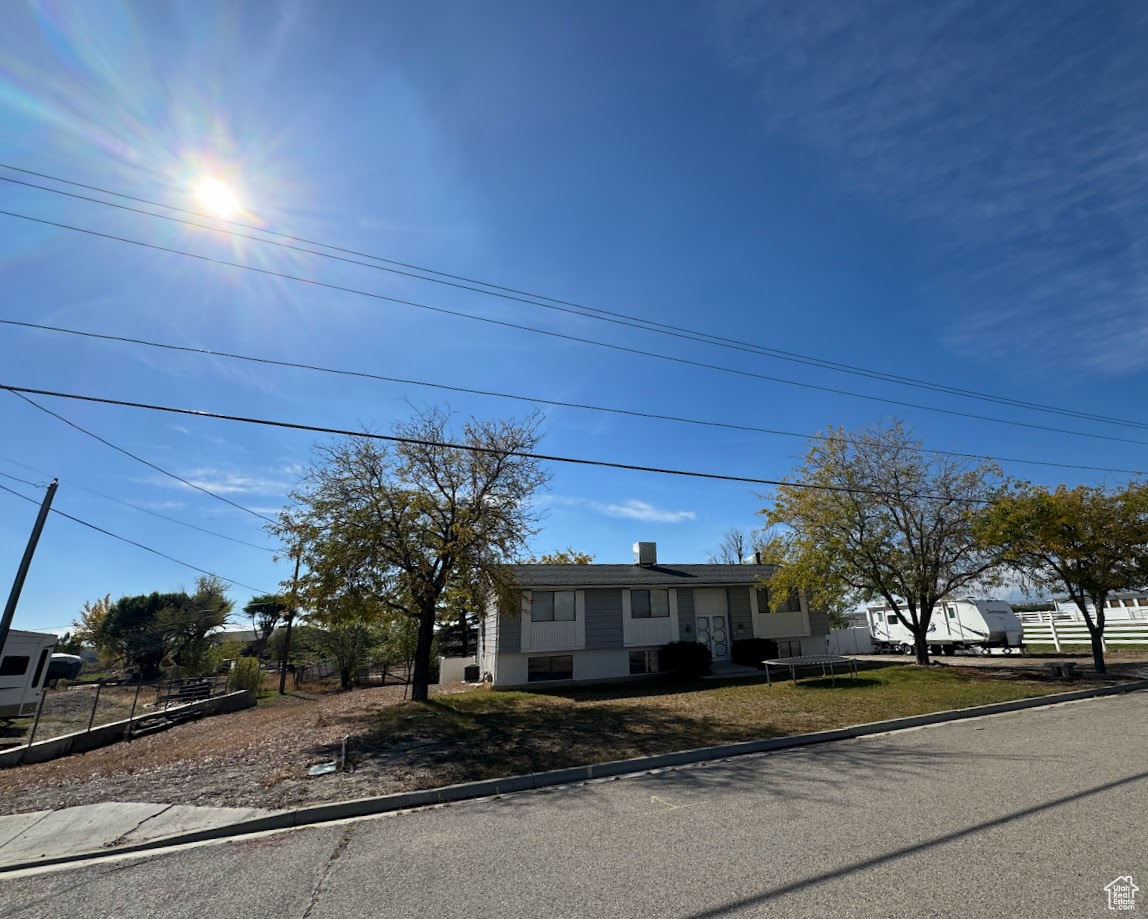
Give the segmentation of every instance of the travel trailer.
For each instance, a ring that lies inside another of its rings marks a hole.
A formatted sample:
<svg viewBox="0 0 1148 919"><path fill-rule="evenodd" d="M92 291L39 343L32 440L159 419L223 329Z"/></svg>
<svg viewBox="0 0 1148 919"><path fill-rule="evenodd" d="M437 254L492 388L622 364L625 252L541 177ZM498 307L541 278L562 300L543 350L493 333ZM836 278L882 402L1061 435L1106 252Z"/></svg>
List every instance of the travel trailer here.
<svg viewBox="0 0 1148 919"><path fill-rule="evenodd" d="M928 631L930 653L953 654L959 649L988 653L989 648L1000 647L1008 653L1013 649L1022 647L1022 623L1006 601L969 598L942 601L934 608ZM869 631L878 652L914 653L914 638L909 629L903 624L890 607L871 607L867 612Z"/></svg>
<svg viewBox="0 0 1148 919"><path fill-rule="evenodd" d="M47 679L48 665L52 650L58 640L57 635L11 630L0 654L0 720L9 720L34 715Z"/></svg>

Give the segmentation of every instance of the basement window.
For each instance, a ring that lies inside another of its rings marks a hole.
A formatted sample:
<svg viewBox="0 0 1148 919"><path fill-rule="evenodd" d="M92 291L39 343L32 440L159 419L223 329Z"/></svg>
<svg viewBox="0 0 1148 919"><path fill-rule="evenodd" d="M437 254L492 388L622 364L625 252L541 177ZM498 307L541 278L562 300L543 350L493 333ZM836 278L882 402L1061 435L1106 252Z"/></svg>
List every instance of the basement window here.
<svg viewBox="0 0 1148 919"><path fill-rule="evenodd" d="M658 650L649 650L647 651L629 651L629 671L630 675L659 673Z"/></svg>
<svg viewBox="0 0 1148 919"><path fill-rule="evenodd" d="M528 682L537 682L557 680L573 680L573 655L558 655L556 656L534 657L528 658Z"/></svg>

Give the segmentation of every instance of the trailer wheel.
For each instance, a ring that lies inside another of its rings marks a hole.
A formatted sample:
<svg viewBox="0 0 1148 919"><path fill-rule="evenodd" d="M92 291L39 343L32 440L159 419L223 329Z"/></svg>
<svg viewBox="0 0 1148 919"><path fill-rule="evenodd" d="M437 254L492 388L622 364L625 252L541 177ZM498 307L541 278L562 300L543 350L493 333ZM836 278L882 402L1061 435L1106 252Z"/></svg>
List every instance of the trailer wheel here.
<svg viewBox="0 0 1148 919"><path fill-rule="evenodd" d="M916 652L914 646L903 642L900 646L900 653L907 655L912 655Z"/></svg>

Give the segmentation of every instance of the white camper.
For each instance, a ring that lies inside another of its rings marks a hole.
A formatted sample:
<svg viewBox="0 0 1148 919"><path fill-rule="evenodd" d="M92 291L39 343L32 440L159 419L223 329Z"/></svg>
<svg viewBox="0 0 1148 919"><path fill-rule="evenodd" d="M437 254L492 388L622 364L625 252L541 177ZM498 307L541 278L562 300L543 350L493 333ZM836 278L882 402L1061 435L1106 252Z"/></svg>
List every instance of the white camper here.
<svg viewBox="0 0 1148 919"><path fill-rule="evenodd" d="M942 601L934 608L928 631L930 653L954 654L958 650L971 650L986 653L993 647L1000 647L1007 653L1022 646L1022 623L1006 601L967 598ZM871 607L867 612L870 633L878 652L914 653L914 638L909 629L903 624L890 607Z"/></svg>
<svg viewBox="0 0 1148 919"><path fill-rule="evenodd" d="M0 654L0 720L7 720L34 715L47 679L48 664L52 650L58 640L57 635L11 630Z"/></svg>

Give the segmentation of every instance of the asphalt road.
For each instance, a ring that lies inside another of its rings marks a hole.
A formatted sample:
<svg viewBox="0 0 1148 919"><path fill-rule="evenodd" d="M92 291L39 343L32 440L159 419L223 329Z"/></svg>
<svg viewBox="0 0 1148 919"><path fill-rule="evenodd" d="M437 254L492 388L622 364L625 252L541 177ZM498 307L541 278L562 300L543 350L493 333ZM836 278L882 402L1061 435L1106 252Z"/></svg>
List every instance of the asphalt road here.
<svg viewBox="0 0 1148 919"><path fill-rule="evenodd" d="M1145 890L1137 911L1148 911L1148 694L1139 693L920 729L812 749L754 757L543 792L533 792L152 855L0 878L0 917L111 917L122 919L301 917L307 919L378 917L497 919L504 917L869 917L1081 917L1110 915L1104 885L1125 874Z"/></svg>

